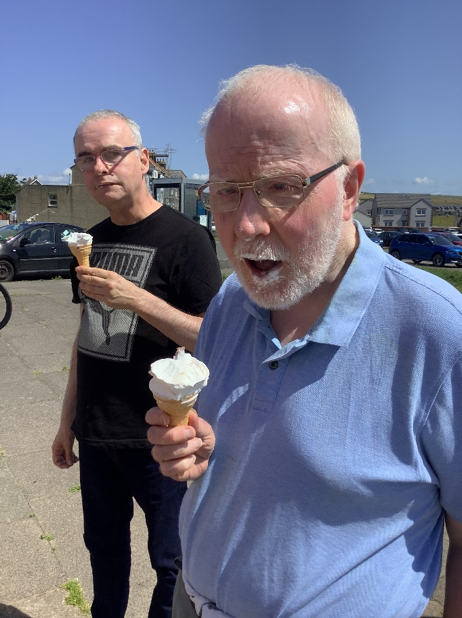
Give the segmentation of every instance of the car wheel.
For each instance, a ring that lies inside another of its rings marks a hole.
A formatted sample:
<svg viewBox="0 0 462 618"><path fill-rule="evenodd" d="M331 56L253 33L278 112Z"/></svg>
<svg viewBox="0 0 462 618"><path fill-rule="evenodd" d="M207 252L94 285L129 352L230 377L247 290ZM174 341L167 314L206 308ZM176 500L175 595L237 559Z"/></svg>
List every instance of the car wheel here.
<svg viewBox="0 0 462 618"><path fill-rule="evenodd" d="M390 253L391 256L398 260L401 260L401 256L399 251L397 250L392 250Z"/></svg>
<svg viewBox="0 0 462 618"><path fill-rule="evenodd" d="M440 253L436 253L432 258L432 262L435 267L440 267L444 266L445 262L443 255Z"/></svg>
<svg viewBox="0 0 462 618"><path fill-rule="evenodd" d="M14 268L12 264L8 261L6 260L0 260L0 282L7 282L12 281L13 278L15 273L14 272Z"/></svg>
<svg viewBox="0 0 462 618"><path fill-rule="evenodd" d="M413 263L418 264L420 264L422 260L418 259L413 259L413 261L412 259Z"/></svg>

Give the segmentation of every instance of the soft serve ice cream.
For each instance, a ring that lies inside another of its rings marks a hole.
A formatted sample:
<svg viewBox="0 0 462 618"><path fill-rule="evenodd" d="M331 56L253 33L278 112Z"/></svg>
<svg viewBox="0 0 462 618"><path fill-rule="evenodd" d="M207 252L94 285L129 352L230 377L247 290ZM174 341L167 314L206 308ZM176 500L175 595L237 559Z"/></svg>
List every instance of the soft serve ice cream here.
<svg viewBox="0 0 462 618"><path fill-rule="evenodd" d="M77 232L73 232L67 236L66 240L73 255L77 258L79 265L84 266L89 266L89 258L91 253L93 238L91 234Z"/></svg>
<svg viewBox="0 0 462 618"><path fill-rule="evenodd" d="M178 348L174 357L159 360L151 364L149 373L152 377L149 383L149 387L159 407L169 415L171 419L170 426L187 425L189 413L193 406L201 389L208 383L209 371L205 364L193 357L182 348Z"/></svg>

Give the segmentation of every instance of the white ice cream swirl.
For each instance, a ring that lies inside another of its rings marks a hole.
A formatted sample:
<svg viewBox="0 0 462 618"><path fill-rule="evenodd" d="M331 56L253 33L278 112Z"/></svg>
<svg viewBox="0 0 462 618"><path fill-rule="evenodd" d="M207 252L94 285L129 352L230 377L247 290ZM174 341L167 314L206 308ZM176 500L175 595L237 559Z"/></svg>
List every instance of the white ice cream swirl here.
<svg viewBox="0 0 462 618"><path fill-rule="evenodd" d="M149 373L152 377L149 383L149 387L154 396L162 399L180 401L187 397L198 393L207 383L209 375L209 371L205 364L193 357L182 348L178 348L174 358L161 359L151 364Z"/></svg>

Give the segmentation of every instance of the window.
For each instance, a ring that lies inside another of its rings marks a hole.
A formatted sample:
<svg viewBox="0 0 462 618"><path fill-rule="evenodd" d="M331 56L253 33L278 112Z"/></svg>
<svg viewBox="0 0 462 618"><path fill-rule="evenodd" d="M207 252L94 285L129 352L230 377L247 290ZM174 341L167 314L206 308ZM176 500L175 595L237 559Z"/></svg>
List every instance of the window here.
<svg viewBox="0 0 462 618"><path fill-rule="evenodd" d="M389 221L384 221L384 227L392 227L393 223L393 221L391 220Z"/></svg>
<svg viewBox="0 0 462 618"><path fill-rule="evenodd" d="M403 209L402 212L403 215L407 215L408 213L408 209L406 208L407 209Z"/></svg>
<svg viewBox="0 0 462 618"><path fill-rule="evenodd" d="M408 219L404 219L401 221L401 225L404 226L408 226L409 224Z"/></svg>
<svg viewBox="0 0 462 618"><path fill-rule="evenodd" d="M385 215L393 215L393 210L391 209L385 209L384 214Z"/></svg>
<svg viewBox="0 0 462 618"><path fill-rule="evenodd" d="M420 215L421 216L426 214L426 209L422 208L421 209L417 209L416 211L416 215Z"/></svg>
<svg viewBox="0 0 462 618"><path fill-rule="evenodd" d="M49 194L48 197L48 207L51 208L57 208L58 206L58 198L57 194Z"/></svg>
<svg viewBox="0 0 462 618"><path fill-rule="evenodd" d="M423 228L424 226L424 222L422 221L418 222L416 222L416 228Z"/></svg>

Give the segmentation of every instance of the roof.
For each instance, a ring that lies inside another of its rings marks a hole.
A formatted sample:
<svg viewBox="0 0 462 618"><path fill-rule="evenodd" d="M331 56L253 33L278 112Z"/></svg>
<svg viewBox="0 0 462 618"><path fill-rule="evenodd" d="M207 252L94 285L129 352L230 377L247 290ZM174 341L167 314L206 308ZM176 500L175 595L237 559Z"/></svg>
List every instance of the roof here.
<svg viewBox="0 0 462 618"><path fill-rule="evenodd" d="M375 195L375 203L377 207L394 208L410 208L415 204L421 201L425 201L432 208L432 196L429 194L409 194L387 193L379 193Z"/></svg>

